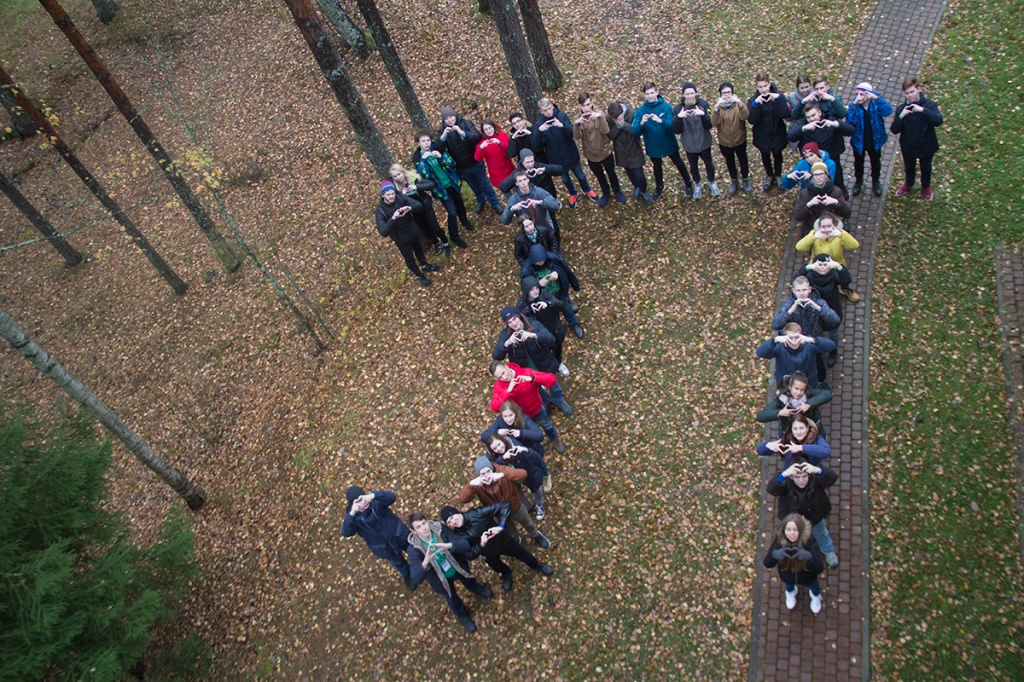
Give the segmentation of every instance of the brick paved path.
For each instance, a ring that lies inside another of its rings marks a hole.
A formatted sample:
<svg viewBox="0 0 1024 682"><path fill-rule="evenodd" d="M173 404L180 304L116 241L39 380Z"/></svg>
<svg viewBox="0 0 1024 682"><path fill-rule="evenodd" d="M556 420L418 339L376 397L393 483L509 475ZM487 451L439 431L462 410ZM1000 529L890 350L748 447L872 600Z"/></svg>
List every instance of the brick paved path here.
<svg viewBox="0 0 1024 682"><path fill-rule="evenodd" d="M797 607L791 612L785 608L782 586L775 571L761 568L762 557L776 526L774 498L764 493L764 484L780 470L776 459L764 459L759 547L756 559L761 574L754 584L754 606L750 680L869 680L869 565L867 399L871 275L884 199L872 196L868 161L866 191L852 200L853 212L845 227L860 241L860 249L845 256L862 301L855 305L846 302L838 362L828 376L835 396L823 415L832 452L828 465L839 473L839 482L829 490L833 509L827 523L841 564L821 575L824 608L816 617L810 612L807 592L801 588ZM894 107L902 101L901 82L908 75L918 75L942 14L945 0L881 0L857 42L851 65L834 88L847 104L858 82L869 81ZM794 228L787 243L779 283L779 302L788 292L788 280L803 257L793 247L803 228ZM882 184L902 179L902 164L896 177L893 173L899 151L892 135L882 154ZM849 148L844 157L844 174L848 187L853 187L853 153Z"/></svg>

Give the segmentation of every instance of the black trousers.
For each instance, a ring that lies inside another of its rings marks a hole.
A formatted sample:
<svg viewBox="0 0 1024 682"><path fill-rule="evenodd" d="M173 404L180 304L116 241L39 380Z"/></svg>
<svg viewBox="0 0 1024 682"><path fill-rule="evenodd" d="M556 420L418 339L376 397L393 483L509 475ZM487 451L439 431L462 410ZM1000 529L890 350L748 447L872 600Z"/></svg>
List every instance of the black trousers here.
<svg viewBox="0 0 1024 682"><path fill-rule="evenodd" d="M625 171L628 178L631 184L642 192L647 192L648 189L647 182L643 167L630 168L626 168Z"/></svg>
<svg viewBox="0 0 1024 682"><path fill-rule="evenodd" d="M692 186L692 180L678 151L677 151L667 157L671 160L681 175L687 188ZM663 167L663 158L652 158L656 188L664 188Z"/></svg>
<svg viewBox="0 0 1024 682"><path fill-rule="evenodd" d="M742 145L735 147L718 146L726 162L727 167L731 180L737 180L737 158L739 162L739 172L741 177L745 178L749 178L749 163L747 153L747 146L745 142Z"/></svg>
<svg viewBox="0 0 1024 682"><path fill-rule="evenodd" d="M698 153L693 153L687 152L687 158L689 162L691 174L694 182L701 182L701 177L698 162L698 158L703 160L709 183L715 181L715 171L712 156L710 147Z"/></svg>
<svg viewBox="0 0 1024 682"><path fill-rule="evenodd" d="M916 166L919 161L921 168L921 184L922 188L929 188L931 184L933 154L926 157L914 157L902 152L906 175L905 183L911 188L915 183L916 175Z"/></svg>
<svg viewBox="0 0 1024 682"><path fill-rule="evenodd" d="M493 570L503 576L509 575L512 571L511 567L501 560L502 556L517 559L535 571L539 569L540 563L534 555L513 539L507 533L503 533L487 544L488 553L484 555L487 563ZM490 547L496 540L499 541L504 538L500 545L494 548Z"/></svg>
<svg viewBox="0 0 1024 682"><path fill-rule="evenodd" d="M424 273L420 269L418 263L425 266L428 262L424 253L421 242L418 239L411 242L397 245L399 250L402 255L406 265L413 274L418 277L424 277Z"/></svg>
<svg viewBox="0 0 1024 682"><path fill-rule="evenodd" d="M619 180L615 171L614 158L614 154L609 154L605 159L599 162L588 161L588 166L598 181L604 196L608 196L610 192L621 193L621 188Z"/></svg>
<svg viewBox="0 0 1024 682"><path fill-rule="evenodd" d="M880 157L880 151L872 148L865 148L865 153L858 153L854 150L854 162L855 178L856 184L863 184L865 165L865 156L870 157L872 184L877 185L880 181L881 164Z"/></svg>
<svg viewBox="0 0 1024 682"><path fill-rule="evenodd" d="M781 150L772 152L760 150L761 159L766 175L773 177L782 177L783 157Z"/></svg>

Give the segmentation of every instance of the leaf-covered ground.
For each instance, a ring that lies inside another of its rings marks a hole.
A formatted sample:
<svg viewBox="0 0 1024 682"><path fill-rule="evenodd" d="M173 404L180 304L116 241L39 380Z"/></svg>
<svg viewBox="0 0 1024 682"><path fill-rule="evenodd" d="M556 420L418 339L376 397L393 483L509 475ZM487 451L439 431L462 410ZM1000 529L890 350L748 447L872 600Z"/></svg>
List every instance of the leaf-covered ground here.
<svg viewBox="0 0 1024 682"><path fill-rule="evenodd" d="M767 329L792 198L772 194L686 201L674 170L667 169L670 193L654 207L585 205L563 219L565 252L584 285L579 301L586 340L568 340L566 393L578 413L555 419L569 450L549 457L555 483L544 528L554 545L544 555L557 571L550 580L517 569L516 590L489 603L468 598L482 633L470 639L428 588L408 595L390 567L372 558L360 541L339 538L345 488L351 483L395 489L401 514L448 504L469 475L478 433L491 420L486 365L498 328L497 311L519 294L509 229L488 215L426 291L407 276L394 246L378 237L369 219L378 197L373 178L336 103L282 3L122 3L121 17L106 30L78 0L66 5L167 147L180 159L190 145L154 90L152 35L172 47L183 105L210 118L212 154L233 179L225 188L233 216L280 277L286 263L337 335L329 353L319 354L251 266L228 278L130 131L42 10L16 1L0 35L9 72L56 109L63 134L192 288L177 301L110 221L103 218L69 170L37 140L0 146L0 167L62 229L78 228L71 240L91 261L69 273L43 244L6 252L0 260L3 308L163 454L210 492L210 503L194 520L201 572L176 630L197 629L213 651L217 678L410 678L429 665L433 676L739 679L747 673L759 470L751 453L758 433L751 415L764 397L766 370L751 351ZM640 83L653 77L673 101L683 80L696 80L709 95L726 78L747 95L756 72L768 68L787 87L798 70L839 74L871 3L749 2L742 4L586 1L542 7L567 84L554 98L569 108L579 90L588 89L600 103L622 98L638 103ZM476 14L471 2L379 3L430 116L444 104L501 120L518 107L490 19ZM114 475L114 500L142 537L153 536L173 495L122 451ZM410 130L381 64L373 58L351 70L397 158L407 160ZM58 395L19 357L4 357L2 384L6 399L50 405ZM35 236L7 203L0 205L3 246Z"/></svg>

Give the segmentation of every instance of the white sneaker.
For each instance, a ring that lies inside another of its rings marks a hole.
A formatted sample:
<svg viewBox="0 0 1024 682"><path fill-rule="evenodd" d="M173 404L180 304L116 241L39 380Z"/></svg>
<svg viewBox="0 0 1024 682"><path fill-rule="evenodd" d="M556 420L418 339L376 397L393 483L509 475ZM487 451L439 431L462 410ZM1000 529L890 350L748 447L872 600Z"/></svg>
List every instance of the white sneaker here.
<svg viewBox="0 0 1024 682"><path fill-rule="evenodd" d="M797 590L791 591L785 590L786 606L788 610L792 610L796 607L797 599Z"/></svg>
<svg viewBox="0 0 1024 682"><path fill-rule="evenodd" d="M570 371L564 363L561 363L559 366L557 371L563 376L567 377L570 375Z"/></svg>
<svg viewBox="0 0 1024 682"><path fill-rule="evenodd" d="M711 193L712 197L719 197L721 192L716 182L712 181L713 182L709 182L709 186Z"/></svg>
<svg viewBox="0 0 1024 682"><path fill-rule="evenodd" d="M818 595L810 594L810 608L813 614L817 614L821 611L822 605L822 598L820 594Z"/></svg>

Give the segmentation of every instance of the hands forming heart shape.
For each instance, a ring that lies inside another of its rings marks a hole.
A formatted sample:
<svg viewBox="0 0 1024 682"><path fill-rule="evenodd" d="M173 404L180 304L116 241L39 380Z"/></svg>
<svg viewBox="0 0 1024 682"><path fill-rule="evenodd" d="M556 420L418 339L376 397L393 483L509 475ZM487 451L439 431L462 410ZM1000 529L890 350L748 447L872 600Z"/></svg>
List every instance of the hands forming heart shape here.
<svg viewBox="0 0 1024 682"><path fill-rule="evenodd" d="M784 549L784 552L788 558L793 559L797 557L799 551L799 547L788 547Z"/></svg>

